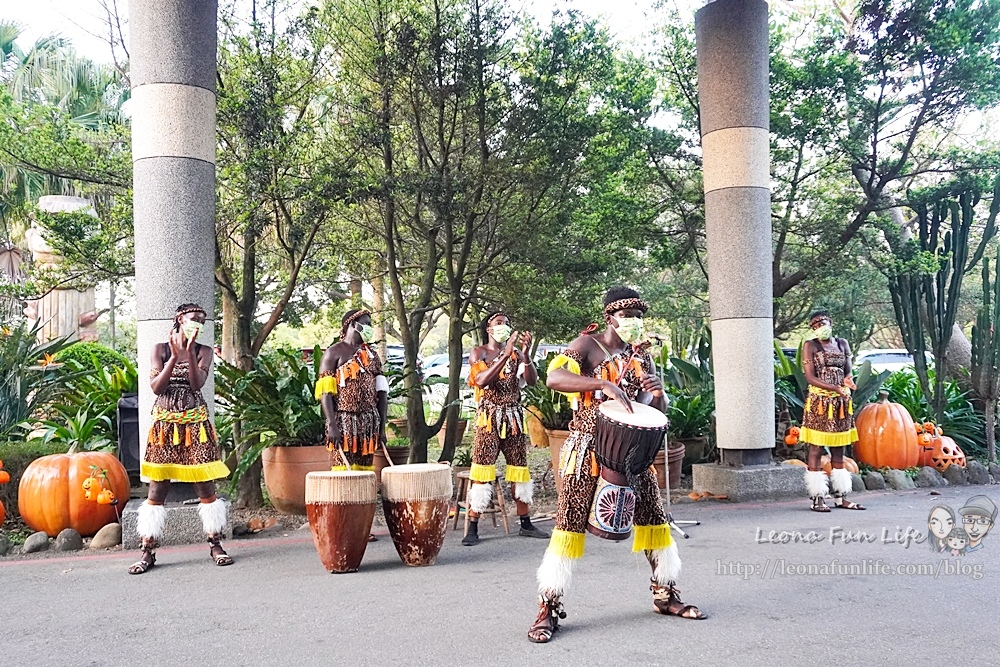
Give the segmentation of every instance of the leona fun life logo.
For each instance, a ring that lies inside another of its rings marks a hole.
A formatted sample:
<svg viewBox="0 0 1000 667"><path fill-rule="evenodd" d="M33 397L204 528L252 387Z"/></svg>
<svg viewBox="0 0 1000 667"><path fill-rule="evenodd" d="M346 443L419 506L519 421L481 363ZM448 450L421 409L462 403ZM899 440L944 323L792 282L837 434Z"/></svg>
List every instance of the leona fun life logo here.
<svg viewBox="0 0 1000 667"><path fill-rule="evenodd" d="M994 502L986 495L978 495L970 498L957 512L947 505L939 504L933 507L928 516L928 542L932 551L958 557L983 549L986 537L994 525L998 510Z"/></svg>

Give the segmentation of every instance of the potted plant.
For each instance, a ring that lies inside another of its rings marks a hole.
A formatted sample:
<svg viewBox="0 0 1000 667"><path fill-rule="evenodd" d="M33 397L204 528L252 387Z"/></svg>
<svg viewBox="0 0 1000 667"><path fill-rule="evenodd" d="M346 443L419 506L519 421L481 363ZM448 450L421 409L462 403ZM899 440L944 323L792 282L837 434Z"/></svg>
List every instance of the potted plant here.
<svg viewBox="0 0 1000 667"><path fill-rule="evenodd" d="M390 465L397 465L406 464L408 461L410 446L409 438L405 437L388 437L384 452L382 447L376 448L373 463L374 469L378 483L380 484L381 478L381 470Z"/></svg>
<svg viewBox="0 0 1000 667"><path fill-rule="evenodd" d="M538 419L544 429L550 450L551 465L554 471L558 471L560 450L569 435L569 425L573 417L570 399L563 394L550 389L546 386L547 367L557 353L552 351L538 367L538 382L533 386L525 387L524 394L528 413ZM557 492L562 485L558 472L555 473Z"/></svg>
<svg viewBox="0 0 1000 667"><path fill-rule="evenodd" d="M667 411L669 421L667 451L659 454L654 463L659 476L666 472L665 467L669 467L670 488L675 488L679 485L682 467L688 467L704 458L708 448L712 414L714 407L714 393L710 390L697 393L676 390L670 393L670 401ZM660 476L660 487L665 489L665 480Z"/></svg>
<svg viewBox="0 0 1000 667"><path fill-rule="evenodd" d="M228 364L218 364L216 374L216 391L221 409L220 419L238 423L239 443L248 445L237 465L233 480L238 479L258 458L262 458L264 482L271 502L279 511L289 514L305 514L305 478L308 472L327 470L331 467L331 455L325 444L325 419L313 393L322 353L317 346L310 361L304 361L298 351L280 351L259 357L252 370L245 371Z"/></svg>

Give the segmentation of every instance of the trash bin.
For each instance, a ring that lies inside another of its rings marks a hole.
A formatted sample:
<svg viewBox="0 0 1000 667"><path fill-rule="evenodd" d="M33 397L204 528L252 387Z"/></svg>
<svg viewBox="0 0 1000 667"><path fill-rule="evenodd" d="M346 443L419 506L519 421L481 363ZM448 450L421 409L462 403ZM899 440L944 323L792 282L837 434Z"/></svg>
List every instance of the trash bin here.
<svg viewBox="0 0 1000 667"><path fill-rule="evenodd" d="M140 451L138 405L138 394L131 393L122 395L117 405L118 435L118 458L130 477L138 478L140 471Z"/></svg>

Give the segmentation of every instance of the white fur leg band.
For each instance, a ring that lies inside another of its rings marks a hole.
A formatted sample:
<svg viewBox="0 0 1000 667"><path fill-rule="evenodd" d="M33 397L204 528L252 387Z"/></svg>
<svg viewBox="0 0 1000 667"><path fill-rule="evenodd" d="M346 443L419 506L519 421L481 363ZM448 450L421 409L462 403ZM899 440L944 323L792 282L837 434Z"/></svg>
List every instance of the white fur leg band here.
<svg viewBox="0 0 1000 667"><path fill-rule="evenodd" d="M164 534L166 521L166 509L161 505L153 505L145 502L137 509L137 522L136 531L141 538L152 540L160 540Z"/></svg>
<svg viewBox="0 0 1000 667"><path fill-rule="evenodd" d="M853 490L851 473L847 470L842 468L833 468L830 475L831 487L835 494L840 495L845 495L849 493Z"/></svg>
<svg viewBox="0 0 1000 667"><path fill-rule="evenodd" d="M228 521L227 510L225 502L218 498L210 503L199 503L198 510L203 526L204 531L209 535L220 535L224 530Z"/></svg>
<svg viewBox="0 0 1000 667"><path fill-rule="evenodd" d="M569 587L572 577L572 560L567 556L561 555L551 550L547 550L544 555L543 560L536 574L539 594L546 597L558 597L564 595Z"/></svg>
<svg viewBox="0 0 1000 667"><path fill-rule="evenodd" d="M828 490L828 476L822 471L818 471L806 470L805 475L805 480L809 496L810 498L818 497L826 497Z"/></svg>
<svg viewBox="0 0 1000 667"><path fill-rule="evenodd" d="M514 483L512 493L515 499L520 501L527 505L531 505L533 501L533 496L534 484L532 480L527 482L520 482Z"/></svg>
<svg viewBox="0 0 1000 667"><path fill-rule="evenodd" d="M488 509L492 496L493 484L473 483L469 493L469 506L472 511L478 513L483 513Z"/></svg>
<svg viewBox="0 0 1000 667"><path fill-rule="evenodd" d="M657 585L664 586L677 581L681 570L681 562L675 542L668 547L650 552L649 559L653 564L653 579Z"/></svg>

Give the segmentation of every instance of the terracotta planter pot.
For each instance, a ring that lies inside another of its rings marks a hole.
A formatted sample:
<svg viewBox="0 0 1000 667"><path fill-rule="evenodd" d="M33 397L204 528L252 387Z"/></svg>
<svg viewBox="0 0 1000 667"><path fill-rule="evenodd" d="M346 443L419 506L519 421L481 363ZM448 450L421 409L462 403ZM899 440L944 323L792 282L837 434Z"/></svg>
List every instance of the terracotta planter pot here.
<svg viewBox="0 0 1000 667"><path fill-rule="evenodd" d="M387 448L378 447L375 452L374 457L373 464L377 482L381 484L381 471L390 464L385 455L385 451L388 451L392 464L397 465L406 464L409 456L409 447L385 447Z"/></svg>
<svg viewBox="0 0 1000 667"><path fill-rule="evenodd" d="M555 430L545 429L545 433L548 439L549 444L551 461L556 484L557 494L561 491L561 479L559 474L560 456L560 451L562 446L570 434L569 430Z"/></svg>
<svg viewBox="0 0 1000 667"><path fill-rule="evenodd" d="M448 422L445 422L438 432L437 437L440 446L443 448L445 444L446 435L448 426ZM458 423L458 442L461 443L468 424L467 420L460 420Z"/></svg>
<svg viewBox="0 0 1000 667"><path fill-rule="evenodd" d="M657 482L660 489L666 489L669 480L669 488L674 489L679 488L686 448L685 444L681 442L669 442L667 450L660 450L653 462L657 475Z"/></svg>
<svg viewBox="0 0 1000 667"><path fill-rule="evenodd" d="M404 418L400 419L391 419L387 420L387 429L389 432L389 437L397 437L401 438L405 437L409 437L409 432L408 419Z"/></svg>
<svg viewBox="0 0 1000 667"><path fill-rule="evenodd" d="M281 512L287 514L305 515L305 476L310 472L329 470L332 464L331 452L323 445L298 447L269 447L263 450L262 457L264 482L273 505Z"/></svg>

